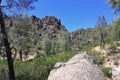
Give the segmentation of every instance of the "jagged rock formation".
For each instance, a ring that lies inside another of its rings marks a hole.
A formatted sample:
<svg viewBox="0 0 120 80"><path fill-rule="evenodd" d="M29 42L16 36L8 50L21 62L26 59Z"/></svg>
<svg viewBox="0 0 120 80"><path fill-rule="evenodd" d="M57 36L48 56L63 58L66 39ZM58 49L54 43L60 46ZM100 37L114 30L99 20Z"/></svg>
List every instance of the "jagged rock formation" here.
<svg viewBox="0 0 120 80"><path fill-rule="evenodd" d="M38 30L42 28L44 30L49 30L53 32L57 32L59 30L66 30L64 26L64 25L61 24L61 20L58 19L53 16L46 16L46 17L42 19L38 18L37 17L33 15L33 16L30 17L30 24L31 24Z"/></svg>
<svg viewBox="0 0 120 80"><path fill-rule="evenodd" d="M76 55L72 58L66 63L63 63L64 65L54 69L50 72L50 74L48 78L48 80L105 80L104 77L103 73L99 70L97 66L94 64L92 59L86 54L78 54Z"/></svg>

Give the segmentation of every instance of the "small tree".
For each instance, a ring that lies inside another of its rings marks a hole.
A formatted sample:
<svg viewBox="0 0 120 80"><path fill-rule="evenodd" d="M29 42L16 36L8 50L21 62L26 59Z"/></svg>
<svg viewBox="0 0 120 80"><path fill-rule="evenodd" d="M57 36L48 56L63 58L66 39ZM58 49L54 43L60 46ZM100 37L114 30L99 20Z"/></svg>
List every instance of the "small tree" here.
<svg viewBox="0 0 120 80"><path fill-rule="evenodd" d="M47 56L51 55L50 54L51 48L51 42L48 38L45 42L44 49Z"/></svg>
<svg viewBox="0 0 120 80"><path fill-rule="evenodd" d="M15 76L14 71L13 61L11 55L10 42L9 44L8 39L5 27L4 20L4 15L6 15L2 13L5 13L2 11L7 11L7 10L11 11L12 14L17 14L19 11L19 13L23 11L24 10L30 10L35 8L31 5L34 1L37 1L35 0L3 0L5 1L1 0L0 1L0 24L2 36L3 40L7 55L8 66L9 72L9 76L10 80L15 80ZM4 5L2 5L2 2L7 3ZM7 12L6 13L7 15Z"/></svg>

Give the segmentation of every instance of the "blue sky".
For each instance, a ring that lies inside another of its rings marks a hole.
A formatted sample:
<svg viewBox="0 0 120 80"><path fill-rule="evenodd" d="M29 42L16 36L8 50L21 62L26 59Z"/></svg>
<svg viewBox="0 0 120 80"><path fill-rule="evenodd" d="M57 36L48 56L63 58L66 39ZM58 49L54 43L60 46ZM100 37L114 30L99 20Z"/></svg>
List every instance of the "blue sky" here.
<svg viewBox="0 0 120 80"><path fill-rule="evenodd" d="M62 25L63 23L69 32L74 31L78 29L83 28L95 27L98 17L99 16L104 15L106 19L108 24L109 24L113 21L112 20L116 18L116 16L112 11L112 10L108 4L107 4L105 0L37 0L39 1L33 4L36 8L37 9L28 12L29 16L34 15L35 15L40 18L42 18L46 16L54 16L59 19L61 19Z"/></svg>

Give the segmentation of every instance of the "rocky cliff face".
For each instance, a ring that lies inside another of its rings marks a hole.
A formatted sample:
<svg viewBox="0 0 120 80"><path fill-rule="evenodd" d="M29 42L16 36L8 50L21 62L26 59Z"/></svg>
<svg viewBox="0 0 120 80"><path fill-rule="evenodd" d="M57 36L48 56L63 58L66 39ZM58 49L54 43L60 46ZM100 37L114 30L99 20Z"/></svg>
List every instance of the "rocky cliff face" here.
<svg viewBox="0 0 120 80"><path fill-rule="evenodd" d="M35 28L38 30L41 29L45 30L49 30L53 32L56 32L60 30L65 30L66 32L66 27L65 29L64 25L61 24L61 20L58 19L53 16L45 16L45 18L41 19L36 17L36 15L35 17L34 15L30 17L30 25L31 23L34 27Z"/></svg>
<svg viewBox="0 0 120 80"><path fill-rule="evenodd" d="M50 73L49 78L48 76L48 80L105 80L104 77L103 73L100 71L98 67L94 64L92 59L86 54L78 54L76 55L72 58L66 63L60 63L59 62L60 66L59 65L55 65L55 69L53 69Z"/></svg>

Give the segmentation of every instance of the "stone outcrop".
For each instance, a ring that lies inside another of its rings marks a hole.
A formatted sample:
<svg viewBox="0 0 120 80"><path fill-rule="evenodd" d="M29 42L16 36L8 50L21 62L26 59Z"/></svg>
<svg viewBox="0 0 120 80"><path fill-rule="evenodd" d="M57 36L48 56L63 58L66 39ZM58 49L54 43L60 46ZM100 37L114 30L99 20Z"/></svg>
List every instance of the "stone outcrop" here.
<svg viewBox="0 0 120 80"><path fill-rule="evenodd" d="M34 28L38 29L43 27L43 23L42 20L33 15L33 16L30 17L29 21L32 26L34 26Z"/></svg>
<svg viewBox="0 0 120 80"><path fill-rule="evenodd" d="M27 56L26 62L27 61L32 60L36 58L37 57L37 53L33 52L29 52Z"/></svg>
<svg viewBox="0 0 120 80"><path fill-rule="evenodd" d="M94 64L92 59L86 54L78 54L76 55L67 62L65 63L61 63L60 61L59 65L60 63L60 66L58 65L57 64L58 68L55 68L51 71L49 77L48 75L48 80L105 80L104 77L103 73L100 71L98 67Z"/></svg>
<svg viewBox="0 0 120 80"><path fill-rule="evenodd" d="M31 16L29 22L30 20L30 25L31 23L34 27L35 28L38 30L41 29L45 30L49 30L53 32L55 32L59 30L66 30L64 26L64 25L61 24L61 20L58 19L53 16L44 16L46 17L42 19L35 17L37 16L32 15L34 16Z"/></svg>
<svg viewBox="0 0 120 80"><path fill-rule="evenodd" d="M113 66L112 69L112 79L115 80L120 80L120 66Z"/></svg>
<svg viewBox="0 0 120 80"><path fill-rule="evenodd" d="M61 67L66 65L62 62L58 62L54 65L54 69L60 68Z"/></svg>

